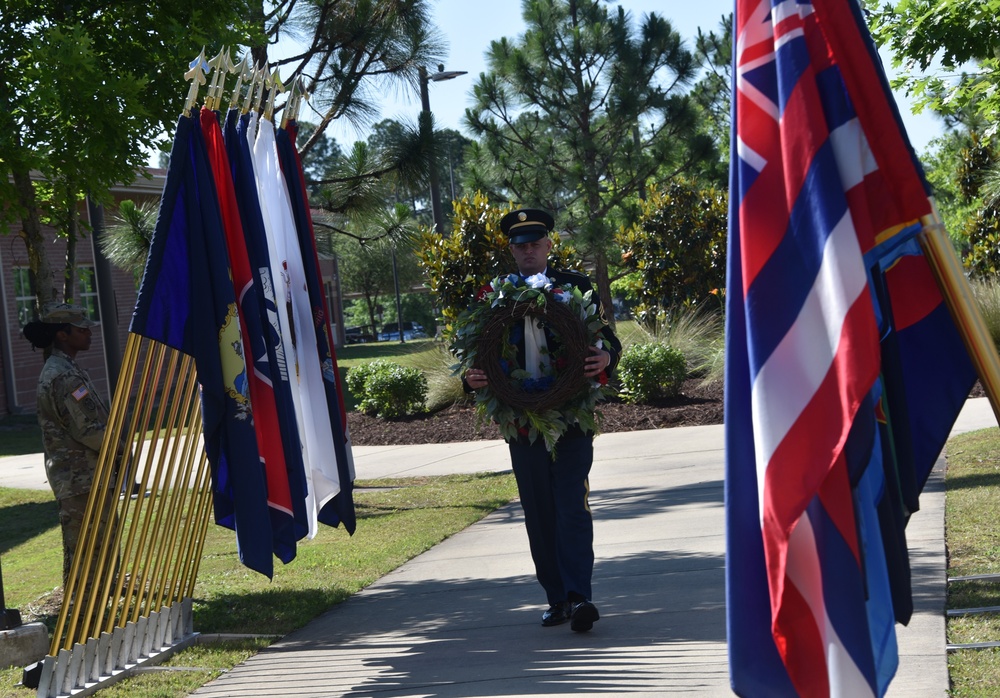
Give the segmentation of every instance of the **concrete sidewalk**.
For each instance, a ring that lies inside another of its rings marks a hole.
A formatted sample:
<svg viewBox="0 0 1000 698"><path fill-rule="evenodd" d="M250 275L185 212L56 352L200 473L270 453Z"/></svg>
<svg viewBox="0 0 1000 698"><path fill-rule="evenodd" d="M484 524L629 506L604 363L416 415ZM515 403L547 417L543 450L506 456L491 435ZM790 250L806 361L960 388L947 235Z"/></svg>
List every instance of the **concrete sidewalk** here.
<svg viewBox="0 0 1000 698"><path fill-rule="evenodd" d="M514 503L425 553L193 694L204 698L284 695L307 696L566 696L583 693L595 696L730 695L725 636L723 470L723 429L718 426L609 434L598 437L592 479L596 558L594 597L603 616L590 634L575 634L566 625L543 629L538 623L545 600L533 576L520 510ZM909 627L897 626L901 660L889 696L945 697L948 686L944 630L943 461L939 461L908 529L916 611ZM506 448L500 441L434 446L356 448L359 478L508 469ZM986 399L969 400L953 433L997 425Z"/></svg>

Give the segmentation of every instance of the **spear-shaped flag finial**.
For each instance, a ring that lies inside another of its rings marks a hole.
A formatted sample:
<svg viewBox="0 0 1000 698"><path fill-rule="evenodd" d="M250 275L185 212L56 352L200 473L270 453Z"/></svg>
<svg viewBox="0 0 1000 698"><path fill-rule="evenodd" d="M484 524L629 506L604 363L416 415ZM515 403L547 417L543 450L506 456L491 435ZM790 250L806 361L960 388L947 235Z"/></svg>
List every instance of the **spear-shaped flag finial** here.
<svg viewBox="0 0 1000 698"><path fill-rule="evenodd" d="M288 121L297 121L301 110L303 100L309 101L309 94L303 86L302 80L301 76L297 76L293 82L289 98L286 103L283 113L282 127L284 128Z"/></svg>
<svg viewBox="0 0 1000 698"><path fill-rule="evenodd" d="M251 109L253 105L254 94L259 80L261 79L262 68L255 64L253 64L251 72L251 77L247 87L246 95L242 107L242 113L248 113Z"/></svg>
<svg viewBox="0 0 1000 698"><path fill-rule="evenodd" d="M209 61L209 64L213 70L212 78L206 97L206 107L212 110L217 109L220 104L226 77L228 73L232 72L235 68L228 49L224 46L218 54Z"/></svg>
<svg viewBox="0 0 1000 698"><path fill-rule="evenodd" d="M254 73L250 54L248 51L244 56L240 64L235 67L234 71L237 76L237 81L232 94L229 109L235 109L237 105L244 82L252 80ZM252 82L249 82L248 92L252 92Z"/></svg>
<svg viewBox="0 0 1000 698"><path fill-rule="evenodd" d="M292 80L289 97L286 102L282 115L282 120L281 127L285 128L288 122L296 119L297 108L300 91L300 80L298 76Z"/></svg>
<svg viewBox="0 0 1000 698"><path fill-rule="evenodd" d="M256 81L253 103L252 108L256 111L260 112L265 92L270 83L270 71L268 66L265 62L260 68Z"/></svg>
<svg viewBox="0 0 1000 698"><path fill-rule="evenodd" d="M183 114L188 115L197 99L199 86L206 83L206 73L210 67L205 58L205 49L203 47L198 57L189 64L189 69L184 75L185 80L191 81L191 85L186 99Z"/></svg>
<svg viewBox="0 0 1000 698"><path fill-rule="evenodd" d="M279 92L284 93L286 89L280 78L279 74L276 72L271 75L267 85L269 93L266 107L264 115L266 119L273 121L274 105L276 97Z"/></svg>

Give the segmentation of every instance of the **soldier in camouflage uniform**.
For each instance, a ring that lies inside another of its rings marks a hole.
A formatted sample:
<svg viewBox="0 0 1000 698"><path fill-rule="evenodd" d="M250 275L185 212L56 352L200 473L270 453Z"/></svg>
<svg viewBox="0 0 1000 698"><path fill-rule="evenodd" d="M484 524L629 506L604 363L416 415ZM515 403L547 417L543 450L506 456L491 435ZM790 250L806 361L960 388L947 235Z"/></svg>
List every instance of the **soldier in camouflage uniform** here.
<svg viewBox="0 0 1000 698"><path fill-rule="evenodd" d="M64 549L63 582L67 582L78 541L109 414L108 407L97 391L88 374L75 360L77 354L90 348L92 336L91 328L97 324L89 319L84 309L64 304L57 304L46 308L41 320L25 325L24 334L37 348L51 348L51 353L44 366L37 385L37 416L42 431L47 479L58 502ZM111 506L105 506L100 528L106 525Z"/></svg>

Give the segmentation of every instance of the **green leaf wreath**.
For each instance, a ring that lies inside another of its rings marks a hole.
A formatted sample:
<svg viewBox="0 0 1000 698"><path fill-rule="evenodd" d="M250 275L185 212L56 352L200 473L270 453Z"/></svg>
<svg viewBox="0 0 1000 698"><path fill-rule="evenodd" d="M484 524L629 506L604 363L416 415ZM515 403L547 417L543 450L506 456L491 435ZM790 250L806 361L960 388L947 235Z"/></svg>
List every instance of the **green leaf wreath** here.
<svg viewBox="0 0 1000 698"><path fill-rule="evenodd" d="M605 323L600 314L594 291L583 292L571 284L558 286L541 273L524 279L514 273L494 280L481 290L474 305L462 313L456 321L451 350L461 362L453 368L458 375L473 367L483 369L490 383L476 392L476 409L480 420L494 420L505 439L512 440L522 436L532 443L541 435L548 451L554 452L557 440L572 426L578 425L585 431L598 432L600 413L596 411L596 404L610 393L605 371L594 378L584 377L584 362L591 346L602 347L601 331ZM540 351L548 356L537 377L517 363L517 343L523 335L523 321L526 316L543 326L554 340L552 352L543 346Z"/></svg>

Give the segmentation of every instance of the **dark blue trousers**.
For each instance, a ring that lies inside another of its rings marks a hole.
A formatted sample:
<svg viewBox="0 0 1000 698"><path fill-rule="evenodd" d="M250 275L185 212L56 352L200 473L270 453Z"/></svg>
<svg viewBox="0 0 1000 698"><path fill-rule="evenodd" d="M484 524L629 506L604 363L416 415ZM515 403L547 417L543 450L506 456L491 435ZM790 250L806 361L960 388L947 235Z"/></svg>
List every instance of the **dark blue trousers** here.
<svg viewBox="0 0 1000 698"><path fill-rule="evenodd" d="M589 473L593 459L593 444L592 435L563 437L557 444L556 458L552 458L541 439L530 445L522 442L509 442L509 451L524 514L530 549L538 580L545 591L550 605L570 600L591 600L591 581L594 563L593 542L593 523L588 500L589 490Z"/></svg>

